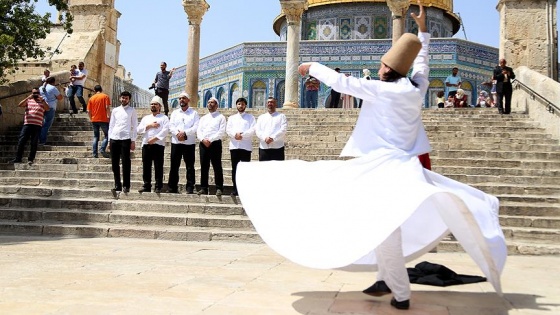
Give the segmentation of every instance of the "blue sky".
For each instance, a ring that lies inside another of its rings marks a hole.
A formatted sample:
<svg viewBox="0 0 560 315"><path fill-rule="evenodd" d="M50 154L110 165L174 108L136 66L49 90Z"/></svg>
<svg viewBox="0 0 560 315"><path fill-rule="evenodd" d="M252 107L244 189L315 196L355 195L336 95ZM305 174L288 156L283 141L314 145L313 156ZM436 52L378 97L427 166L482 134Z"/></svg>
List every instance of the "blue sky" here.
<svg viewBox="0 0 560 315"><path fill-rule="evenodd" d="M122 15L118 23L118 37L121 42L121 47L119 63L125 66L127 71L131 72L134 83L144 88L148 88L159 68L160 61L166 61L169 69L186 64L187 43L189 28L187 16L183 8L181 0L115 0L115 6ZM200 56L204 57L243 42L268 41L278 41L279 39L272 29L272 23L280 12L280 2L276 0L207 0L210 6L209 11L204 15L201 27L201 43ZM468 40L495 47L499 45L499 15L496 10L497 0L454 0L454 12L460 13ZM39 0L38 11L46 11L46 0ZM465 39L464 32L461 28L455 37Z"/></svg>

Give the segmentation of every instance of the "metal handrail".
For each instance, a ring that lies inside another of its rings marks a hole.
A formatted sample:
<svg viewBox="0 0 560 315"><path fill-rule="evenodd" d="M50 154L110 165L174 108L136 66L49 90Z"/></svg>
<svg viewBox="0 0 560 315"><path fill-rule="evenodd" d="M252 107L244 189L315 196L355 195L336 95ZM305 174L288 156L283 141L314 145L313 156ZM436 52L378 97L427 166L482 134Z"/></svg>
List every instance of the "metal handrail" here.
<svg viewBox="0 0 560 315"><path fill-rule="evenodd" d="M522 86L524 89L529 91L533 96L537 96L546 103L547 109L547 111L553 114L560 116L560 107L556 105L543 96L532 89L527 85L517 79L513 79L513 82L518 84Z"/></svg>
<svg viewBox="0 0 560 315"><path fill-rule="evenodd" d="M28 90L28 91L21 92L16 94L12 94L5 96L0 97L0 100L5 99L6 99L22 95L28 95L30 94L32 90ZM65 82L62 82L55 85L56 86L64 86L69 84L71 82L69 81ZM95 92L94 90L85 86L84 85L84 90L89 90L87 91L93 92L88 94L90 96Z"/></svg>

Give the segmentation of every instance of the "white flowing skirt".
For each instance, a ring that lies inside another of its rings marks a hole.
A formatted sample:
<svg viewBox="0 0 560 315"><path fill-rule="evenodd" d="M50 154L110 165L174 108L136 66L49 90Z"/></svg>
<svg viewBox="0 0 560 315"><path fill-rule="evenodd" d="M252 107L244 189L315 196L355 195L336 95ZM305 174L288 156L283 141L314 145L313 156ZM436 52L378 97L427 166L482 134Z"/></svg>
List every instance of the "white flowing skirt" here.
<svg viewBox="0 0 560 315"><path fill-rule="evenodd" d="M245 210L262 239L274 250L291 261L308 267L325 269L338 268L354 264L376 265L377 261L373 250L400 225L402 232L404 257L409 262L435 247L444 236L450 231L477 264L499 294L501 294L500 275L504 267L507 251L504 236L499 223L498 213L499 203L496 198L481 191L422 168L416 156L410 156L394 150L378 150L369 155L345 161L338 160L310 162L298 160L239 163L237 173L237 185L240 198Z"/></svg>

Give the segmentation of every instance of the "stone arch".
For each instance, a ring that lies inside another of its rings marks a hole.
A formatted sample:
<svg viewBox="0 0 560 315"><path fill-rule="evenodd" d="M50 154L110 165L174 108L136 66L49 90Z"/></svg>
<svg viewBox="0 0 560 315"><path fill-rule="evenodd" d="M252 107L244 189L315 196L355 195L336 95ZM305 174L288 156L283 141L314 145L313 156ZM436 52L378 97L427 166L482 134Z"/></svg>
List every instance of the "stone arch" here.
<svg viewBox="0 0 560 315"><path fill-rule="evenodd" d="M226 93L224 88L223 87L219 87L217 93L216 92L216 97L218 100L218 107L221 108L226 108L228 107L227 100L227 93Z"/></svg>
<svg viewBox="0 0 560 315"><path fill-rule="evenodd" d="M468 100L468 104L475 104L475 102L476 96L474 100L473 97L473 84L469 81L462 81L461 85L461 89L463 89L464 90L466 95L467 95Z"/></svg>
<svg viewBox="0 0 560 315"><path fill-rule="evenodd" d="M285 101L285 80L279 80L276 85L275 90L275 96L273 96L277 99L279 108L283 107L283 105Z"/></svg>
<svg viewBox="0 0 560 315"><path fill-rule="evenodd" d="M251 102L251 108L265 108L266 106L267 94L267 86L265 82L261 80L255 80L251 86L251 99L250 104Z"/></svg>
<svg viewBox="0 0 560 315"><path fill-rule="evenodd" d="M232 83L230 87L229 96L230 94L229 101L229 107L231 108L235 108L235 103L238 98L242 97L241 89L240 89L238 84L236 83Z"/></svg>
<svg viewBox="0 0 560 315"><path fill-rule="evenodd" d="M443 81L439 79L435 79L430 82L427 95L427 100L424 104L424 107L427 108L433 107L437 107L436 101L437 95L438 92L443 91L445 94L445 85Z"/></svg>
<svg viewBox="0 0 560 315"><path fill-rule="evenodd" d="M203 108L206 108L207 107L207 103L209 99L213 96L210 90L208 90L204 95L204 100L203 104L201 104Z"/></svg>

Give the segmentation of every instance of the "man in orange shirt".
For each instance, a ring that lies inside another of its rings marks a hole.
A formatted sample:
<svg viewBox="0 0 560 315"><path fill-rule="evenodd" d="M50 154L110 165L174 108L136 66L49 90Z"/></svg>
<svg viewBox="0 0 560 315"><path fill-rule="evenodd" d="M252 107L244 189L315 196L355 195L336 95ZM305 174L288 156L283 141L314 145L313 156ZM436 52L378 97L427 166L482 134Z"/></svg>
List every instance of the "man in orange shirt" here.
<svg viewBox="0 0 560 315"><path fill-rule="evenodd" d="M100 136L100 128L103 132L105 138L102 142L100 152L103 157L108 158L109 154L105 151L107 147L110 110L111 103L108 95L102 92L102 88L99 84L94 87L96 94L91 97L88 102L87 107L88 114L92 123L94 135L92 148L93 156L94 158L98 158L98 143Z"/></svg>

